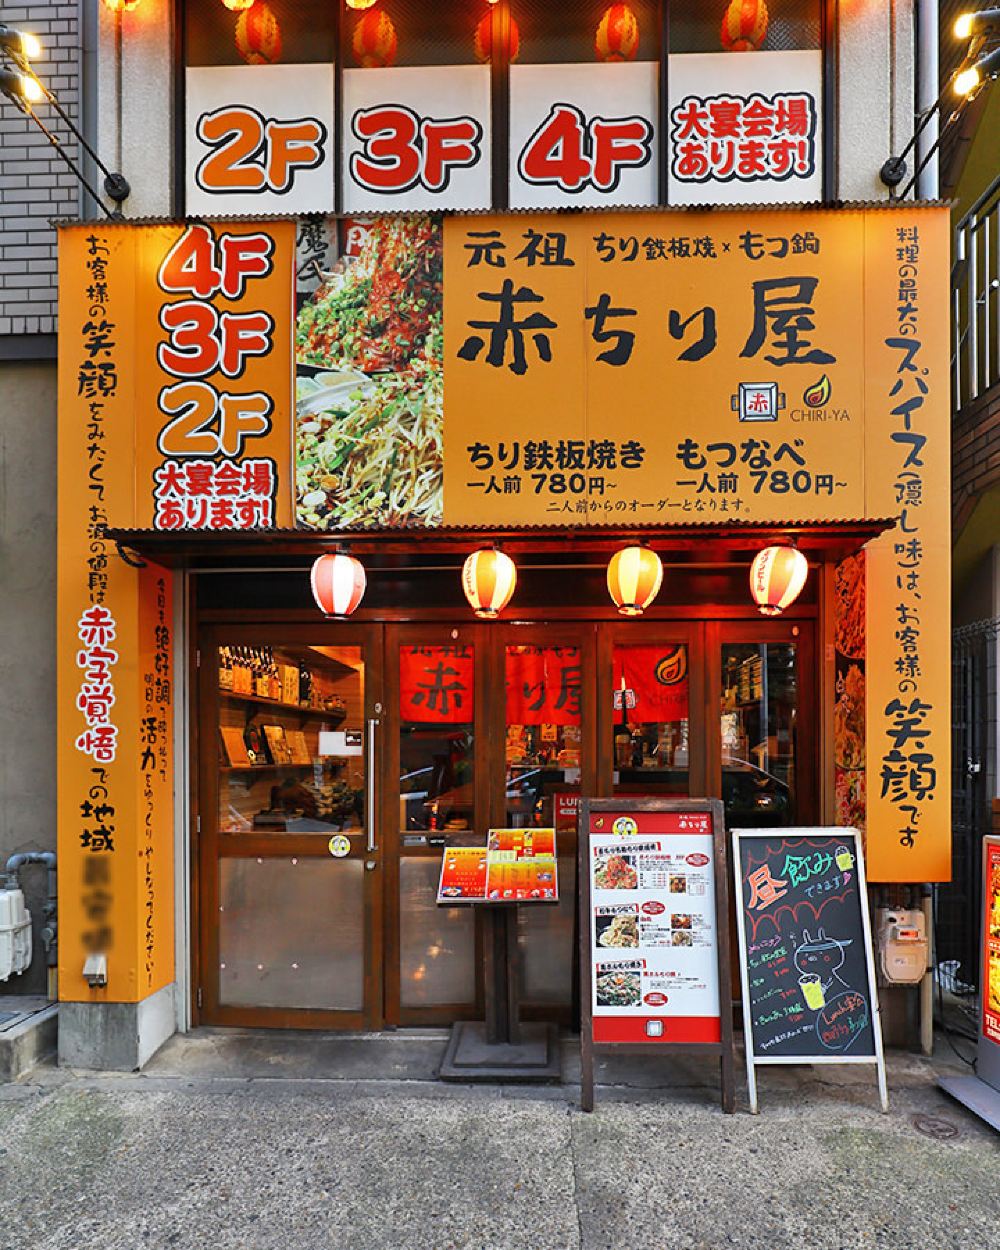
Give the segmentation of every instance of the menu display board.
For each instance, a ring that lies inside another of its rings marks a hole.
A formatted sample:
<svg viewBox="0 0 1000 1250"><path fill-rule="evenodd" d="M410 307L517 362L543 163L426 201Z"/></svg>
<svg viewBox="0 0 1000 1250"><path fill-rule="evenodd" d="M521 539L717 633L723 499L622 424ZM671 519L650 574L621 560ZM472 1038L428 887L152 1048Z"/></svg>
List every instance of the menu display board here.
<svg viewBox="0 0 1000 1250"><path fill-rule="evenodd" d="M733 830L734 860L749 1091L752 1112L758 1110L754 1065L789 1063L868 1063L877 1065L883 1109L888 1109L861 840L856 830L841 828L791 829Z"/></svg>
<svg viewBox="0 0 1000 1250"><path fill-rule="evenodd" d="M444 850L437 900L439 904L454 905L461 902L513 903L522 902L558 902L558 879L554 828L490 829L487 847L449 847Z"/></svg>
<svg viewBox="0 0 1000 1250"><path fill-rule="evenodd" d="M584 1110L593 1106L592 1047L613 1045L645 1050L658 1045L673 1045L720 1055L723 1061L724 1108L731 1110L731 1015L728 988L728 918L721 804L714 800L634 799L582 799L580 828L581 934L581 981L583 988Z"/></svg>
<svg viewBox="0 0 1000 1250"><path fill-rule="evenodd" d="M718 1042L721 1036L712 820L710 813L654 812L642 814L641 822L632 816L593 815L590 824L591 945L593 1034L595 1043L659 1041Z"/></svg>

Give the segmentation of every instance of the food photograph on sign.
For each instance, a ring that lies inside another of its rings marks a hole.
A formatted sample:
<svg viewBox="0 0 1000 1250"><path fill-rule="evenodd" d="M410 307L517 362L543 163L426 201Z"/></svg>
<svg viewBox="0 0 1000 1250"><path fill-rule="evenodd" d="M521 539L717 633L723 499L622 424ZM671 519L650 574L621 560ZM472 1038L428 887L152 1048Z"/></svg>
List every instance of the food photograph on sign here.
<svg viewBox="0 0 1000 1250"><path fill-rule="evenodd" d="M381 218L363 222L345 221L338 254L299 308L296 329L296 523L303 528L326 530L411 523L433 525L441 522L443 503L442 233L440 223L429 217Z"/></svg>

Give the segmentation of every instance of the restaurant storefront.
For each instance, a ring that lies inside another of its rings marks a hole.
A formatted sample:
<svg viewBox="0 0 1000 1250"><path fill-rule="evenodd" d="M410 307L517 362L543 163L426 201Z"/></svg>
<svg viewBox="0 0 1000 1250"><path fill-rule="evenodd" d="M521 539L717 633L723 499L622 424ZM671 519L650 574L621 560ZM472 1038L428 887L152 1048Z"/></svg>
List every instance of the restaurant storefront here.
<svg viewBox="0 0 1000 1250"><path fill-rule="evenodd" d="M730 84L729 125L768 127L767 160L789 164L732 181L698 128L719 124L716 61L695 45L599 68L635 94L635 110L606 132L563 103L535 152L537 113L580 65L521 63L494 48L492 65L440 61L337 72L329 113L307 125L331 52L302 53L296 76L223 63L189 28L185 211L175 221L84 223L60 228L60 994L80 1014L179 992L186 1024L361 1029L426 1025L478 1016L483 1008L482 919L435 900L443 847L480 842L493 827L555 828L561 889L558 907L524 910L520 919L525 1014L569 1024L576 1018L576 810L581 796L721 797L730 828L850 825L866 833L869 880L878 884L941 881L949 874L947 209L919 204L826 208L777 203L829 188L829 145L822 136L829 45L805 22L804 46L745 58L743 86ZM517 585L494 620L472 610L488 588L465 585L462 567L474 552L500 550L513 562ZM794 547L807 567L804 587L781 611L763 614L773 587L749 577L764 548ZM422 91L420 174L408 187L379 185L379 173L401 165L383 127L394 99L396 137ZM315 560L341 552L365 575L349 585L343 620L321 611L309 582ZM659 560L663 579L632 616L610 561L640 546ZM231 159L243 124L297 115L276 149ZM441 98L442 64L462 80L467 119ZM497 5L488 28L495 34L511 16ZM565 185L577 134L577 186Z"/></svg>

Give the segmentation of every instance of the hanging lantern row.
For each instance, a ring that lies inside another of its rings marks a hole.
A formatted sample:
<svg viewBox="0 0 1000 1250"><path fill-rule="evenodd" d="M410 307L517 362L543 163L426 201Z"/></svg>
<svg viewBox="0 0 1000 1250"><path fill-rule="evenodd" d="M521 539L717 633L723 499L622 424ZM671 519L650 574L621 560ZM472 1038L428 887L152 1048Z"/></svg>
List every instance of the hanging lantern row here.
<svg viewBox="0 0 1000 1250"><path fill-rule="evenodd" d="M764 616L777 616L797 599L806 582L809 567L806 557L793 546L769 546L758 552L751 565L749 581L752 598ZM654 602L663 582L663 565L658 555L647 546L632 545L615 552L607 566L607 583L610 596L622 616L638 617ZM479 549L466 557L461 574L462 589L477 618L495 620L510 601L517 584L517 569L513 560L497 547ZM359 606L366 590L366 573L360 561L343 551L318 557L311 570L311 587L317 607L330 619L347 620Z"/></svg>
<svg viewBox="0 0 1000 1250"><path fill-rule="evenodd" d="M281 31L277 19L265 0L221 0L226 8L239 14L235 36L236 47L248 64L273 64L280 60L282 49ZM346 0L348 8L365 12L354 28L351 41L355 61L361 68L389 68L395 63L398 41L394 24L386 12L372 8L378 0ZM635 13L628 4L615 3L604 12L595 34L595 51L599 60L610 63L635 60L639 44L639 27ZM493 57L492 34L492 14L489 10L476 26L473 38L474 55L481 63L489 63ZM508 62L516 61L521 50L518 24L510 16L507 55ZM762 0L734 0L723 21L723 42L728 48L726 31L730 13L739 6L753 5L763 11L763 28L766 32L767 12ZM111 10L133 9L140 0L104 0ZM740 30L743 19L736 17L734 29Z"/></svg>

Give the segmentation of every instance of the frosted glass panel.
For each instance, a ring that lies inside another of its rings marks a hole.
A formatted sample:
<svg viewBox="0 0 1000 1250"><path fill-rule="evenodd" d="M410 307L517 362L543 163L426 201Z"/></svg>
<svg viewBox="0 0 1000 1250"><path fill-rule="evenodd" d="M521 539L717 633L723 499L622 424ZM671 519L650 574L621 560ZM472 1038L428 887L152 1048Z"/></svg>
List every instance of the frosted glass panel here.
<svg viewBox="0 0 1000 1250"><path fill-rule="evenodd" d="M220 952L219 999L221 1005L358 1011L363 1008L364 958L363 862L356 860L333 860L299 856L297 860L280 858L227 858L220 860Z"/></svg>
<svg viewBox="0 0 1000 1250"><path fill-rule="evenodd" d="M439 1005L472 1003L475 998L475 946L473 908L439 908L435 902L441 859L411 857L400 860L400 914L401 1004L406 1007L423 1007Z"/></svg>
<svg viewBox="0 0 1000 1250"><path fill-rule="evenodd" d="M570 1005L572 997L572 972L574 955L574 917L576 906L576 863L572 856L559 856L558 863L560 902L555 906L519 906L519 943L522 960L522 1000L527 1003L541 1005Z"/></svg>

